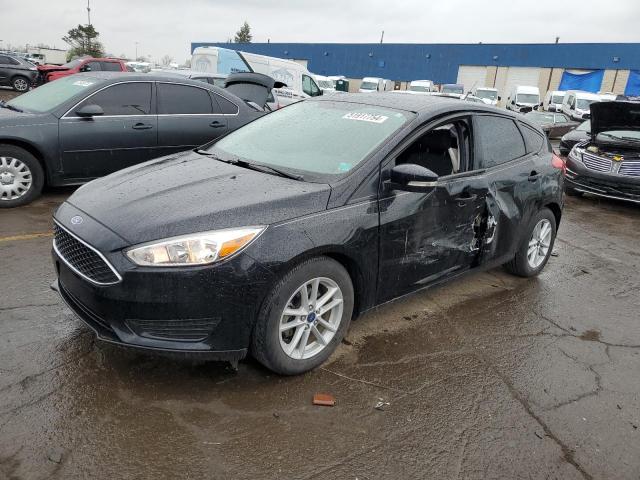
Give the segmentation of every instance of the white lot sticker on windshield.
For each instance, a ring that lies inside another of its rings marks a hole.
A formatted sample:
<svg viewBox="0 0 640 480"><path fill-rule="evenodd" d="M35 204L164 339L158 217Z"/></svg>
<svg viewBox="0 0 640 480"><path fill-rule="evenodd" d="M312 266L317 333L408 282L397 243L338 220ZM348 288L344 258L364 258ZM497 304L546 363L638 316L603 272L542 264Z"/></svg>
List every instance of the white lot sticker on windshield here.
<svg viewBox="0 0 640 480"><path fill-rule="evenodd" d="M73 85L78 86L87 87L92 85L94 83L88 81L78 80L73 83Z"/></svg>
<svg viewBox="0 0 640 480"><path fill-rule="evenodd" d="M356 120L370 122L379 124L385 122L389 117L383 115L379 115L367 113L350 112L341 117L344 119Z"/></svg>

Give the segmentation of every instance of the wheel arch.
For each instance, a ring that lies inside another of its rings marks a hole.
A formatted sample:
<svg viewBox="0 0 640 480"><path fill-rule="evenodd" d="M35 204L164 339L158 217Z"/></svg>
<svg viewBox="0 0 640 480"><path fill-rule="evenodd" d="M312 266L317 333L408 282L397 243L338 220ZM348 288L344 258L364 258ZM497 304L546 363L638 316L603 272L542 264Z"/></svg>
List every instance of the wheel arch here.
<svg viewBox="0 0 640 480"><path fill-rule="evenodd" d="M548 208L553 214L555 219L556 225L556 229L559 227L562 215L562 210L559 204L555 202L552 202L545 205L545 208Z"/></svg>
<svg viewBox="0 0 640 480"><path fill-rule="evenodd" d="M49 184L50 174L41 152L36 146L29 142L22 140L10 138L4 138L0 137L0 146L5 145L9 145L21 148L25 150L35 157L40 164L43 170L45 178L44 179L44 184L47 185Z"/></svg>

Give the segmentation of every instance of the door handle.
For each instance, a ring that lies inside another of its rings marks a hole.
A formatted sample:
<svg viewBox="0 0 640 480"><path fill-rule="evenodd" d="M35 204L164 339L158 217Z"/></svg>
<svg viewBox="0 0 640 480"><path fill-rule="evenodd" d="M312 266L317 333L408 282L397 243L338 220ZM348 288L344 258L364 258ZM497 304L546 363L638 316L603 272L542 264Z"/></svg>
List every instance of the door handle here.
<svg viewBox="0 0 640 480"><path fill-rule="evenodd" d="M138 130L145 130L152 129L153 127L152 125L141 123L135 123L132 128Z"/></svg>
<svg viewBox="0 0 640 480"><path fill-rule="evenodd" d="M218 121L212 121L209 125L210 127L215 128L220 128L224 127L224 124L223 124Z"/></svg>
<svg viewBox="0 0 640 480"><path fill-rule="evenodd" d="M536 182L540 176L536 171L532 171L528 177L528 181L531 182Z"/></svg>

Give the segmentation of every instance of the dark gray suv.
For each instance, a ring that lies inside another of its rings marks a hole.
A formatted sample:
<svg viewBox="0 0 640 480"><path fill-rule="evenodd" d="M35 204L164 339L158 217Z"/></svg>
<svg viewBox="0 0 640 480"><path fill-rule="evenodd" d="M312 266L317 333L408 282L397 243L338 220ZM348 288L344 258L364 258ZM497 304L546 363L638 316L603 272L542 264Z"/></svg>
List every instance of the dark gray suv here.
<svg viewBox="0 0 640 480"><path fill-rule="evenodd" d="M19 57L0 53L0 86L10 86L15 90L19 92L27 92L33 83L34 84L38 75L38 71L36 66L30 62Z"/></svg>

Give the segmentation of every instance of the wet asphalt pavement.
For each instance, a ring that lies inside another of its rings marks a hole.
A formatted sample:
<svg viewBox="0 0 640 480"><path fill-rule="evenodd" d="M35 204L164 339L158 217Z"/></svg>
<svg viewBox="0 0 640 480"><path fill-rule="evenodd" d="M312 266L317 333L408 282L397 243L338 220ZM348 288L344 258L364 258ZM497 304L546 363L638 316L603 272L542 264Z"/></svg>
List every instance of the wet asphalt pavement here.
<svg viewBox="0 0 640 480"><path fill-rule="evenodd" d="M0 213L0 479L144 478L291 479L636 479L640 478L640 289L639 261L640 207L591 198L568 199L553 258L539 279L519 279L497 270L471 276L384 307L357 320L336 354L319 370L294 378L276 377L251 360L244 361L236 373L223 363L194 364L150 356L97 343L89 329L79 322L48 287L55 277L50 261L50 213L73 190L55 190L32 205ZM315 392L330 393L338 399L335 408L313 406L310 400Z"/></svg>

